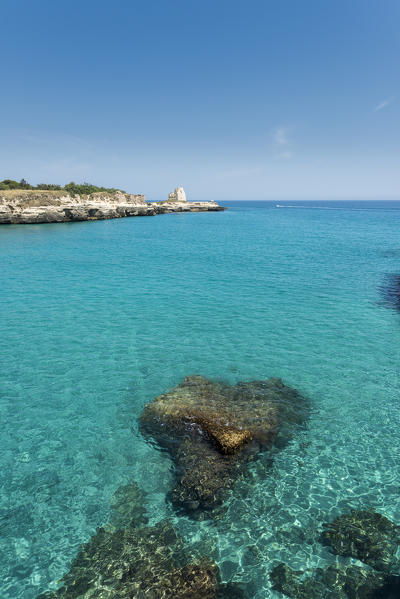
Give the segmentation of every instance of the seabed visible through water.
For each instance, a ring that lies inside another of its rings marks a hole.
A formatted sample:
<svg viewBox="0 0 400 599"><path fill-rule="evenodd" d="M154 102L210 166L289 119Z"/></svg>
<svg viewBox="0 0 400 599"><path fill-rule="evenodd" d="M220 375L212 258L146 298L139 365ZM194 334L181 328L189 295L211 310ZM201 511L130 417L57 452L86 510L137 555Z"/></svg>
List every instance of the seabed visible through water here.
<svg viewBox="0 0 400 599"><path fill-rule="evenodd" d="M1 430L0 565L0 596L5 599L35 599L40 593L56 591L82 549L104 527L105 545L128 519L137 548L164 547L160 566L164 584L170 584L171 568L182 582L195 579L206 588L263 599L283 596L271 588L275 579L292 587L313 577L306 593L325 591L340 571L366 567L380 585L384 577L398 574L397 530L385 524L379 534L361 529L381 546L388 568L364 555L337 555L333 546L321 541L324 525L352 511L380 514L395 524L400 524L399 466L400 462L399 401L400 316L397 310L395 281L400 272L400 202L351 202L276 209L272 203L235 203L224 213L179 214L153 219L129 219L83 223L3 227L0 232L0 251L3 286L0 317L2 380L0 395ZM212 518L196 519L169 501L177 478L173 456L139 429L139 418L147 404L194 373L229 385L278 377L310 401L308 420L284 446L274 446L249 462L225 498L222 511ZM147 536L157 529L165 544ZM304 572L299 583L289 569ZM154 566L144 560L143 571Z"/></svg>

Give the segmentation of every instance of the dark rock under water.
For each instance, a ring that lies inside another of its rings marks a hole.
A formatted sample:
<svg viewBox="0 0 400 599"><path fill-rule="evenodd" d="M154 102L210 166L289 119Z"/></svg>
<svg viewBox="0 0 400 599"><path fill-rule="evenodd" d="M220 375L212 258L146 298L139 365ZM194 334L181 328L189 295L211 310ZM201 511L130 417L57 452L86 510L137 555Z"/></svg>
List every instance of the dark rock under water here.
<svg viewBox="0 0 400 599"><path fill-rule="evenodd" d="M144 494L134 482L119 488L111 500L111 520L102 528L81 548L70 569L62 579L62 585L57 591L49 591L41 595L36 599L229 599L244 599L244 594L238 585L221 583L219 570L216 564L206 557L194 558L185 549L183 541L169 521L165 520L158 523L154 526L143 526L147 519Z"/></svg>
<svg viewBox="0 0 400 599"><path fill-rule="evenodd" d="M297 390L284 385L280 379L273 378L263 381L241 382L233 386L211 381L201 376L190 376L169 392L158 397L146 406L140 418L141 429L144 435L155 439L160 447L169 451L175 463L176 473L176 484L170 495L173 503L178 509L183 509L192 517L200 519L210 516L226 498L227 492L234 484L248 462L254 459L260 451L270 449L275 444L284 445L304 422L308 415L309 405Z"/></svg>
<svg viewBox="0 0 400 599"><path fill-rule="evenodd" d="M146 506L146 495L134 481L118 488L110 500L111 513L107 529L116 530L123 528L132 528L146 525L148 521Z"/></svg>
<svg viewBox="0 0 400 599"><path fill-rule="evenodd" d="M387 274L384 280L380 287L380 291L382 298L382 304L386 307L394 309L400 311L400 274Z"/></svg>
<svg viewBox="0 0 400 599"><path fill-rule="evenodd" d="M340 516L330 523L325 523L321 541L343 558L354 558L365 563L365 568L351 564L341 565L336 563L324 569L316 568L313 572L305 571L295 571L283 562L271 570L270 576L272 588L293 599L400 599L400 565L396 557L400 539L400 527L373 510L354 510Z"/></svg>
<svg viewBox="0 0 400 599"><path fill-rule="evenodd" d="M399 569L400 564L396 558L397 549L400 544L400 527L395 524L380 514L372 510L354 510L347 514L343 514L330 523L325 523L321 541L332 548L333 552L344 557L353 557L380 571L390 571Z"/></svg>
<svg viewBox="0 0 400 599"><path fill-rule="evenodd" d="M306 576L304 571L295 571L285 564L281 563L272 570L270 576L273 589L282 593L292 599L400 599L400 576L387 575L383 573L352 565L340 567L332 565L325 569L317 568L310 576Z"/></svg>

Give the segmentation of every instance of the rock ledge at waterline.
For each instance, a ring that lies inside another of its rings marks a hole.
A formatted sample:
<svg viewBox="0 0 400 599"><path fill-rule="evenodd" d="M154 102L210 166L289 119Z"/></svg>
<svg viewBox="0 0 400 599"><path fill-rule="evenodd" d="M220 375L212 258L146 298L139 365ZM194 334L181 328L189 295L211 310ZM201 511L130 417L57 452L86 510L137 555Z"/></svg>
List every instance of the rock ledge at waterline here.
<svg viewBox="0 0 400 599"><path fill-rule="evenodd" d="M226 209L215 202L178 202L170 201L147 203L144 195L134 195L117 191L113 193L103 192L94 193L87 195L73 195L63 191L23 190L5 190L0 192L0 224L24 224L49 223L96 220L138 216L153 216L159 214L179 212L197 212L222 211Z"/></svg>

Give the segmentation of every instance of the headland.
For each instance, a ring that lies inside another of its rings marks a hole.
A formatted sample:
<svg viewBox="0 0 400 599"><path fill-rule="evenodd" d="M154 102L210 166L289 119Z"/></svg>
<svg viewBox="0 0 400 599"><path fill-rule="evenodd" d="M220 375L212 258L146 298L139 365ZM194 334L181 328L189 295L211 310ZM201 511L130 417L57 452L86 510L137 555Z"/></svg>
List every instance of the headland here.
<svg viewBox="0 0 400 599"><path fill-rule="evenodd" d="M169 199L163 202L147 202L145 196L141 194L129 194L118 190L97 192L86 194L73 193L64 189L56 190L28 189L7 189L0 191L0 224L24 224L47 223L99 220L139 216L150 216L178 212L212 212L226 210L214 201L202 202L188 202L185 196L176 197L173 192Z"/></svg>

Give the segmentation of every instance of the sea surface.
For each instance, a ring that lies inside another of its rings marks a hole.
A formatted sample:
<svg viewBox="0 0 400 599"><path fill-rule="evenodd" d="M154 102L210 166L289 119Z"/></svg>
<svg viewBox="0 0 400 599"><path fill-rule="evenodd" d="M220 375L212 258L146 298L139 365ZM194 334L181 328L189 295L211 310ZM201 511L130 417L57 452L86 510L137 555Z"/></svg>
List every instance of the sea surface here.
<svg viewBox="0 0 400 599"><path fill-rule="evenodd" d="M322 524L350 508L373 508L400 524L400 314L383 300L381 288L390 274L400 274L400 202L278 202L230 202L227 212L183 214L80 223L4 226L0 228L0 360L0 598L5 599L34 599L40 592L55 588L79 549L109 517L110 499L117 488L134 480L147 492L151 524L169 516L184 538L189 551L212 557L218 563L224 580L242 583L251 598L281 597L270 588L269 571L282 560L296 569L324 566L337 560L318 540ZM196 522L176 513L165 498L174 481L170 457L142 438L137 420L145 404L194 373L233 383L275 376L298 389L311 400L312 412L306 428L274 456L272 467L257 461L229 498L226 515L217 521Z"/></svg>

